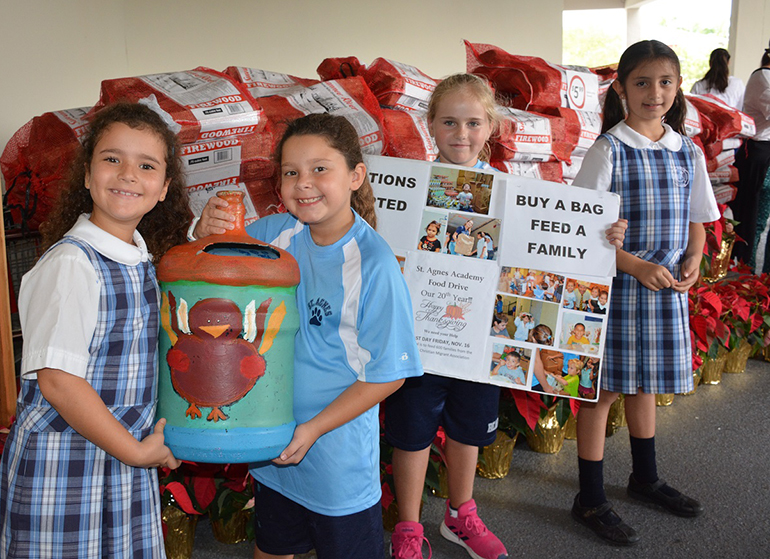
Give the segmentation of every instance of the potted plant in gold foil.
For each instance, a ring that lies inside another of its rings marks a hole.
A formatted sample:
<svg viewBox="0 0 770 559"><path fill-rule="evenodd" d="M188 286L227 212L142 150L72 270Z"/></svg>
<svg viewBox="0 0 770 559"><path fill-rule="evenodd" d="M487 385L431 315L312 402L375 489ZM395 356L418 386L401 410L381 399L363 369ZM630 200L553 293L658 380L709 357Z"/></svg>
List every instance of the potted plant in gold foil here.
<svg viewBox="0 0 770 559"><path fill-rule="evenodd" d="M499 479L508 475L510 468L514 446L520 433L526 429L526 423L516 409L516 405L511 389L501 391L499 406L499 421L495 441L490 445L480 449L477 470L478 475L490 479Z"/></svg>
<svg viewBox="0 0 770 559"><path fill-rule="evenodd" d="M717 286L709 284L698 284L689 290L689 307L691 336L693 349L694 374L700 376L699 380L705 384L718 384L721 380L721 376L727 352L727 345L730 334L729 326L725 316L727 311L724 306Z"/></svg>
<svg viewBox="0 0 770 559"><path fill-rule="evenodd" d="M247 464L226 464L217 469L212 478L215 489L215 494L207 509L215 538L219 541L232 544L241 542L253 538L253 485L249 476Z"/></svg>
<svg viewBox="0 0 770 559"><path fill-rule="evenodd" d="M183 461L181 466L174 470L167 468L158 468L159 482L159 488L161 499L162 520L166 554L169 559L188 559L192 554L195 530L198 519L204 512L214 495L214 487L205 482L201 483L198 476L193 475L198 468L197 464Z"/></svg>

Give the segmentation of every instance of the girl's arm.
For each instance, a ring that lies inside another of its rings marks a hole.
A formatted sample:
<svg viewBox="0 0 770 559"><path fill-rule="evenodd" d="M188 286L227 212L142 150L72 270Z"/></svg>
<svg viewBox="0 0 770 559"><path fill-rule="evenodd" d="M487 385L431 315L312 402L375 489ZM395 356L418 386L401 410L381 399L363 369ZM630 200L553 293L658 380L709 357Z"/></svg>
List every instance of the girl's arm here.
<svg viewBox="0 0 770 559"><path fill-rule="evenodd" d="M539 350L535 350L535 360L533 370L534 374L542 389L544 391L548 393L555 393L554 389L548 384L547 379L547 375L544 369L540 355Z"/></svg>
<svg viewBox="0 0 770 559"><path fill-rule="evenodd" d="M166 421L162 419L156 424L154 432L138 442L121 423L114 417L98 394L86 380L61 370L44 368L37 371L38 383L42 394L67 423L81 435L120 461L130 466L146 468L161 466L176 469L181 463L175 458L169 448L165 446L163 432Z"/></svg>
<svg viewBox="0 0 770 559"><path fill-rule="evenodd" d="M401 379L385 383L371 383L356 381L343 392L317 415L310 420L297 426L292 439L289 444L273 462L280 465L293 464L299 463L317 439L324 434L352 420L371 408L401 387L405 379Z"/></svg>
<svg viewBox="0 0 770 559"><path fill-rule="evenodd" d="M557 382L561 384L567 386L568 382L563 376L554 374L550 374Z"/></svg>
<svg viewBox="0 0 770 559"><path fill-rule="evenodd" d="M706 238L705 230L703 224L690 222L689 227L689 238L687 248L682 261L681 268L681 280L675 283L673 289L678 292L685 293L695 284L699 277L699 270Z"/></svg>
<svg viewBox="0 0 770 559"><path fill-rule="evenodd" d="M619 248L617 252L617 268L622 271L631 275L639 281L645 287L653 291L675 286L676 282L669 270L663 266L646 261Z"/></svg>
<svg viewBox="0 0 770 559"><path fill-rule="evenodd" d="M219 208L223 208L228 206L228 202L216 196L212 196L207 202L201 214L201 216L193 231L193 236L197 239L215 234L223 234L228 230L232 230L234 226L235 217Z"/></svg>

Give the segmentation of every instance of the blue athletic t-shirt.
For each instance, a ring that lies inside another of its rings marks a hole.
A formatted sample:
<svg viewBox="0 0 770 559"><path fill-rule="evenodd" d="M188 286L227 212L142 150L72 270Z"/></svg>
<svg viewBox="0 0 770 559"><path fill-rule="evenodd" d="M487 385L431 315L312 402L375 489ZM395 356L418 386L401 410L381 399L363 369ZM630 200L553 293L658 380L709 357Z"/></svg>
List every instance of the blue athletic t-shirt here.
<svg viewBox="0 0 770 559"><path fill-rule="evenodd" d="M288 251L298 261L301 277L297 292L300 325L295 344L294 379L294 413L297 423L308 422L356 381L383 383L423 374L415 339L410 297L398 264L386 242L356 213L354 224L341 240L329 246L319 246L312 240L309 229L290 214L276 214L260 219L247 227L249 235ZM380 501L378 405L358 417L319 438L299 464L289 466L263 465L249 470L257 480L312 511L329 516L343 516L367 509Z"/></svg>

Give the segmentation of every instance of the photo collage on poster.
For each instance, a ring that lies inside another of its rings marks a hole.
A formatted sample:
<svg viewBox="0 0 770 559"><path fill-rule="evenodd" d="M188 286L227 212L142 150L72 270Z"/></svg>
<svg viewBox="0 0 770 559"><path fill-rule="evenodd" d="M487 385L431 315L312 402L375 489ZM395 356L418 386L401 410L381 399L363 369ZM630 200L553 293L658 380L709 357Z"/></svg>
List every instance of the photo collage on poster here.
<svg viewBox="0 0 770 559"><path fill-rule="evenodd" d="M430 181L423 214L416 243L418 250L490 260L496 260L496 250L499 246L501 220L489 217L494 179L493 173L466 169L432 166L430 173Z"/></svg>
<svg viewBox="0 0 770 559"><path fill-rule="evenodd" d="M601 361L600 357L610 289L609 281L601 283L576 277L526 268L501 266L490 330L491 344L491 355L489 363L489 382L502 386L589 400L595 400Z"/></svg>

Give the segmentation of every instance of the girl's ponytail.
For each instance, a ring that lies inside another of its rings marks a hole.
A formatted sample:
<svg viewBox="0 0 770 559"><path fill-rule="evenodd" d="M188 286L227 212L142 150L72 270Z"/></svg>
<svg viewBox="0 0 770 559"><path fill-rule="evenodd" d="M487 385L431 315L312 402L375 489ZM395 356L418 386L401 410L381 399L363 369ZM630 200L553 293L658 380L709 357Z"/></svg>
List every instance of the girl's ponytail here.
<svg viewBox="0 0 770 559"><path fill-rule="evenodd" d="M674 131L686 136L685 127L685 120L687 108L684 94L680 86L678 90L672 106L666 114L664 120Z"/></svg>
<svg viewBox="0 0 770 559"><path fill-rule="evenodd" d="M375 203L376 199L367 175L362 185L355 191L351 192L351 208L362 217L372 228L376 229L377 221L375 210Z"/></svg>
<svg viewBox="0 0 770 559"><path fill-rule="evenodd" d="M603 119L601 132L605 133L616 125L624 120L626 116L622 101L618 93L616 92L614 87L609 87L605 99L603 110Z"/></svg>

